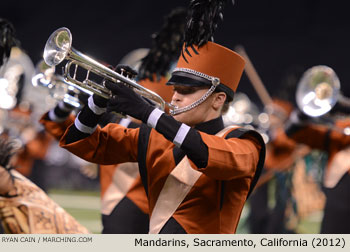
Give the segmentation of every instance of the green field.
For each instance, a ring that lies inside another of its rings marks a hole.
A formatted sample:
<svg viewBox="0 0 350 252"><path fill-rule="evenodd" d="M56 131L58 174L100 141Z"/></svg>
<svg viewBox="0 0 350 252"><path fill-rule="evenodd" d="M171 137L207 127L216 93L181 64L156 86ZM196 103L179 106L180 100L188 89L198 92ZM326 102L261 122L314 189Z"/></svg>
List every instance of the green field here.
<svg viewBox="0 0 350 252"><path fill-rule="evenodd" d="M99 192L95 191L76 191L54 190L49 191L49 196L75 218L80 223L86 227L89 231L96 234L101 233L102 227L100 213L100 199ZM308 233L310 234L319 232L320 222L322 217L322 213L315 213L315 214L302 221L298 224L297 233ZM247 204L242 213L241 219L238 228L237 233L246 234L248 233L248 229L246 223L246 219L248 215L249 211L249 205Z"/></svg>
<svg viewBox="0 0 350 252"><path fill-rule="evenodd" d="M92 233L101 233L102 227L100 211L100 199L99 192L85 191L74 191L54 190L49 191L49 196L75 218L78 222L84 226Z"/></svg>

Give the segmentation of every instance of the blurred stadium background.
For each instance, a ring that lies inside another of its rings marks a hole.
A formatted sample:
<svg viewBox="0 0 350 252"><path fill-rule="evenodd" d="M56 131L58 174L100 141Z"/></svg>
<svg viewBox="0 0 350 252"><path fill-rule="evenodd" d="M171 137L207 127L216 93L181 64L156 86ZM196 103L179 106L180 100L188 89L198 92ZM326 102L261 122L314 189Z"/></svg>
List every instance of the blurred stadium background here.
<svg viewBox="0 0 350 252"><path fill-rule="evenodd" d="M343 93L349 93L350 86L346 84L350 81L348 66L350 36L347 30L350 23L346 1L304 0L283 1L273 0L260 1L248 0L236 0L234 6L228 4L224 17L224 21L217 30L216 41L232 49L237 45L243 45L260 75L268 91L273 95L280 90L286 74L293 69L305 70L311 66L323 64L330 66L336 71L341 81ZM125 54L136 48L148 48L151 44L151 34L159 29L166 14L175 7L188 5L189 0L164 1L160 0L148 1L99 1L92 4L85 1L72 1L63 0L46 3L39 1L1 1L0 16L9 20L14 24L19 40L34 64L41 60L45 43L50 34L58 28L64 26L69 28L73 35L73 47L97 59L116 65ZM86 177L79 170L79 166L71 160L59 158L59 160L51 160L51 169L44 172L48 176L46 182L49 195L93 233L100 233L101 229L98 175ZM298 224L298 233L318 233L322 212L316 212ZM237 91L247 94L260 108L262 104L245 74ZM238 233L247 233L246 219L249 208L249 203L243 211Z"/></svg>

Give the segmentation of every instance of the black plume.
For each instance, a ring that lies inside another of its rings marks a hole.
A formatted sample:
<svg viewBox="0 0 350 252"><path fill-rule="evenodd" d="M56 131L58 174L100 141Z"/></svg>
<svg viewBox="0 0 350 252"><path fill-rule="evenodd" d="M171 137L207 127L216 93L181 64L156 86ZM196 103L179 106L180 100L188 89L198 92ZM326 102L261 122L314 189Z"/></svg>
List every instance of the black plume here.
<svg viewBox="0 0 350 252"><path fill-rule="evenodd" d="M12 156L16 153L15 148L15 143L4 139L0 139L0 165L5 168L8 169L10 169L10 160Z"/></svg>
<svg viewBox="0 0 350 252"><path fill-rule="evenodd" d="M1 67L5 61L9 58L11 50L12 47L18 44L18 41L15 37L15 30L13 26L10 22L5 19L0 18L0 65Z"/></svg>
<svg viewBox="0 0 350 252"><path fill-rule="evenodd" d="M153 44L149 52L142 60L141 66L140 66L138 78L143 79L147 78L153 81L154 74L156 75L158 80L159 80L161 76L165 76L169 70L172 64L177 60L180 55L183 43L184 31L186 23L186 19L187 13L186 9L178 7L165 17L164 23L160 31L152 35L153 40Z"/></svg>
<svg viewBox="0 0 350 252"><path fill-rule="evenodd" d="M223 13L225 5L228 0L191 0L189 6L189 11L187 19L184 42L185 47L182 51L182 55L187 62L184 51L191 57L191 55L187 49L187 47L191 47L196 54L199 54L193 47L195 44L199 48L205 44L209 41L214 41L213 36L218 24L220 20L223 21Z"/></svg>

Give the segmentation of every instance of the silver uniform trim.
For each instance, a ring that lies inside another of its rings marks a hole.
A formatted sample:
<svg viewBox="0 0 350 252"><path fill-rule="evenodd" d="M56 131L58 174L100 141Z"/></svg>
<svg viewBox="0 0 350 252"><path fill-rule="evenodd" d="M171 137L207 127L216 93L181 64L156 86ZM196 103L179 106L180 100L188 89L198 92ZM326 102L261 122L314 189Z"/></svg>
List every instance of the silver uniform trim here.
<svg viewBox="0 0 350 252"><path fill-rule="evenodd" d="M85 125L80 122L78 118L79 114L78 115L75 120L74 123L77 129L82 132L84 133L91 134L96 130L97 126L96 126L93 128Z"/></svg>
<svg viewBox="0 0 350 252"><path fill-rule="evenodd" d="M155 108L151 113L148 118L147 123L147 125L153 128L155 128L159 119L164 112L164 111L161 110L157 108Z"/></svg>
<svg viewBox="0 0 350 252"><path fill-rule="evenodd" d="M119 122L118 124L125 127L128 127L131 122L131 120L128 116L127 118L122 118Z"/></svg>
<svg viewBox="0 0 350 252"><path fill-rule="evenodd" d="M181 147L182 144L188 133L190 129L191 128L187 125L183 123L182 123L173 141L173 142L177 147Z"/></svg>
<svg viewBox="0 0 350 252"><path fill-rule="evenodd" d="M96 105L93 100L93 96L90 96L88 99L88 106L96 115L100 115L106 112L107 109L106 108L102 108Z"/></svg>

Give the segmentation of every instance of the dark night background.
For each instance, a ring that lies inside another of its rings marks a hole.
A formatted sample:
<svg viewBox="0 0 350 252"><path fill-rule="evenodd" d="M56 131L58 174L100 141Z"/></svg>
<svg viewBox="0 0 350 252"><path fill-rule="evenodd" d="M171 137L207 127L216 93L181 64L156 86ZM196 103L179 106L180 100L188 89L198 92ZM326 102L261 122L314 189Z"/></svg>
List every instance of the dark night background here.
<svg viewBox="0 0 350 252"><path fill-rule="evenodd" d="M350 16L346 1L335 0L331 1L319 0L265 0L236 0L233 6L230 0L226 7L224 15L224 22L220 23L215 35L216 42L232 49L239 44L243 45L256 69L269 92L273 95L278 95L286 93L294 97L294 91L288 88L288 84L285 80L285 76L290 73L295 73L298 78L309 67L322 64L332 67L336 72L341 82L343 93L350 97L350 86L349 64L350 38L349 32ZM9 1L3 0L0 7L0 16L9 20L13 23L23 47L35 64L41 59L45 42L52 32L63 25L71 30L73 38L73 47L82 52L96 59L104 61L114 65L127 53L136 48L147 47L151 46L151 34L159 30L163 21L163 17L169 13L172 8L179 6L187 7L189 0L107 1L56 1ZM259 106L260 101L245 74L237 91L247 92Z"/></svg>

